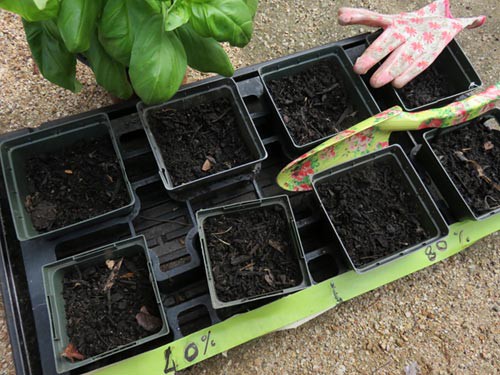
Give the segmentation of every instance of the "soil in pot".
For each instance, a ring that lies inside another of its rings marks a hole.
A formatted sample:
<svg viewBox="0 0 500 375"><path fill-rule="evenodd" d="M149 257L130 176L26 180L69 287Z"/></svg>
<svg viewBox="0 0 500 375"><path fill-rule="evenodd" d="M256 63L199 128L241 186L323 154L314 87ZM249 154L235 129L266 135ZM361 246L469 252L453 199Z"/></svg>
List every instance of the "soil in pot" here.
<svg viewBox="0 0 500 375"><path fill-rule="evenodd" d="M25 207L31 218L34 228L40 232L46 232L73 224L125 206L130 200L115 151L109 137L105 136L93 139L78 141L69 147L56 152L39 154L28 159L25 166L29 194L25 198Z"/></svg>
<svg viewBox="0 0 500 375"><path fill-rule="evenodd" d="M204 221L204 227L217 297L224 302L232 301L278 291L299 285L302 281L301 271L293 245L293 241L283 208L276 206L266 207L210 217Z"/></svg>
<svg viewBox="0 0 500 375"><path fill-rule="evenodd" d="M134 256L102 261L102 264L83 268L76 266L66 273L63 280L63 294L67 324L67 332L69 341L78 352L87 358L106 352L115 348L138 340L159 331L162 327L162 323L155 299L154 290L151 284L146 259L142 253Z"/></svg>
<svg viewBox="0 0 500 375"><path fill-rule="evenodd" d="M438 158L469 206L478 216L500 207L500 130L490 127L484 123L485 119L475 119L468 126L448 132L432 140L432 147Z"/></svg>
<svg viewBox="0 0 500 375"><path fill-rule="evenodd" d="M362 267L375 261L403 250L419 243L432 236L423 224L424 220L422 210L417 198L406 180L404 175L396 161L391 158L382 158L353 169L329 179L318 182L316 187L322 203L355 267Z"/></svg>
<svg viewBox="0 0 500 375"><path fill-rule="evenodd" d="M406 107L412 109L435 101L439 99L445 98L457 93L457 91L451 79L448 75L442 73L434 64L402 88L396 90Z"/></svg>
<svg viewBox="0 0 500 375"><path fill-rule="evenodd" d="M296 144L303 145L334 134L346 129L359 122L356 111L353 107L347 90L340 74L341 67L333 61L329 60L311 64L301 71L297 73L277 79L268 81L267 85L284 122Z"/></svg>
<svg viewBox="0 0 500 375"><path fill-rule="evenodd" d="M207 103L192 106L183 110L177 110L166 108L153 112L148 119L157 144L160 149L165 165L174 186L176 186L244 164L255 159L239 132L235 111L227 98L219 98Z"/></svg>

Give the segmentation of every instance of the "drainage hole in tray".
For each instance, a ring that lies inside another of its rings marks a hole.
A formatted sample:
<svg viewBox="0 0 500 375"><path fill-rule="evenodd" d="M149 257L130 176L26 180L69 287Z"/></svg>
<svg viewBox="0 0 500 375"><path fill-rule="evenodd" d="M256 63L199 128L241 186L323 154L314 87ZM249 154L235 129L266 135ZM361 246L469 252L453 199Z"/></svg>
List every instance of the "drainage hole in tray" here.
<svg viewBox="0 0 500 375"><path fill-rule="evenodd" d="M205 305L198 305L193 307L179 313L178 316L178 323L182 334L185 336L197 331L208 327L212 324L208 309Z"/></svg>
<svg viewBox="0 0 500 375"><path fill-rule="evenodd" d="M120 143L122 147L125 152L132 152L144 149L151 150L145 133L143 129L138 129L131 132L124 134L120 137Z"/></svg>
<svg viewBox="0 0 500 375"><path fill-rule="evenodd" d="M311 199L313 193L307 192L309 193L304 193L292 195L289 196L290 200L293 210L296 221L302 220L308 217L311 217L314 213L314 209L318 209L320 207L315 207Z"/></svg>
<svg viewBox="0 0 500 375"><path fill-rule="evenodd" d="M254 113L259 113L267 111L264 107L262 103L256 95L252 95L244 97L244 101L249 113L251 114Z"/></svg>
<svg viewBox="0 0 500 375"><path fill-rule="evenodd" d="M320 256L309 261L308 266L312 277L315 282L318 283L335 276L339 274L339 270L334 258L329 254L327 253Z"/></svg>
<svg viewBox="0 0 500 375"><path fill-rule="evenodd" d="M151 250L157 255L160 265L160 269L164 272L188 263L191 261L191 257L187 251L184 241L184 236L174 238L169 240L165 240L165 235L160 235L159 237L151 238L145 233L137 233L145 235L148 247Z"/></svg>
<svg viewBox="0 0 500 375"><path fill-rule="evenodd" d="M152 153L148 152L125 160L125 167L128 177L131 182L135 182L157 174L158 172L158 168L156 162Z"/></svg>
<svg viewBox="0 0 500 375"><path fill-rule="evenodd" d="M258 117L253 120L254 123L261 139L265 142L264 140L274 135L274 130L270 119L267 115L266 117Z"/></svg>
<svg viewBox="0 0 500 375"><path fill-rule="evenodd" d="M311 252L332 243L332 237L327 227L325 222L321 220L314 220L299 229L299 232L304 250L305 253Z"/></svg>
<svg viewBox="0 0 500 375"><path fill-rule="evenodd" d="M160 270L164 272L166 272L172 269L174 269L190 262L191 258L192 257L188 254L178 258L165 262L160 261Z"/></svg>
<svg viewBox="0 0 500 375"><path fill-rule="evenodd" d="M199 278L190 280L186 280L181 287L176 288L172 292L166 293L162 293L162 300L164 307L169 308L180 304L193 299L199 297L208 293L208 286L205 277L201 278Z"/></svg>

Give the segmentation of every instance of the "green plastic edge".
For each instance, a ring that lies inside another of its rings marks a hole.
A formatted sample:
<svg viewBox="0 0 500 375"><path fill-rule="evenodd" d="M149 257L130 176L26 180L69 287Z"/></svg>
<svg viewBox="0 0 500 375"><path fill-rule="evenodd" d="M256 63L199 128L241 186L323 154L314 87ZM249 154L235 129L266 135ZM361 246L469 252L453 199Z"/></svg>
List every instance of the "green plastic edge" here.
<svg viewBox="0 0 500 375"><path fill-rule="evenodd" d="M154 374L172 374L256 338L327 311L339 304L434 264L456 254L486 236L500 230L500 215L495 215L480 221L467 220L451 225L449 235L441 240L428 245L406 256L363 274L358 274L353 271L344 273L249 312L234 316L227 320L160 347L91 372L92 374L109 375L124 375L141 373Z"/></svg>

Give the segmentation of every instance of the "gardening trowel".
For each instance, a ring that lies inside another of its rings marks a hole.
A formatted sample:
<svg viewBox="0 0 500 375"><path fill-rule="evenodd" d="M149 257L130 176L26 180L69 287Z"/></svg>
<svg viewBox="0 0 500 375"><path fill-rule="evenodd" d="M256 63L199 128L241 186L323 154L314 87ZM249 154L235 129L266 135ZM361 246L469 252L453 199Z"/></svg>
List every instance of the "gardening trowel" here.
<svg viewBox="0 0 500 375"><path fill-rule="evenodd" d="M389 147L389 137L392 131L398 131L417 130L431 128L442 128L456 125L475 118L495 107L495 103L500 97L500 82L495 85L491 86L484 91L461 101L455 102L443 107L412 113L404 112L401 107L396 106L369 118L346 130L339 133L288 164L278 175L277 182L282 188L292 191L306 191L312 189L311 182L312 175L341 163L382 148Z"/></svg>

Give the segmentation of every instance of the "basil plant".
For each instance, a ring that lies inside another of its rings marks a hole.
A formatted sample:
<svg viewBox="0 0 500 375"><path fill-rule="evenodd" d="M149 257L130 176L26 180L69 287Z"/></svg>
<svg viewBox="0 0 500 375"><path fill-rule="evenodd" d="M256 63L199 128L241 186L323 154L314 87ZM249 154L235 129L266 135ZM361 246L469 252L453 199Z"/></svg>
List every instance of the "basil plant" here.
<svg viewBox="0 0 500 375"><path fill-rule="evenodd" d="M235 70L219 42L229 42L231 46L243 47L250 41L253 30L253 22L258 0L0 0L0 7L22 16L27 40L34 59L44 77L55 84L75 92L82 88L76 77L76 58L78 54L86 58L95 75L97 82L116 97L127 99L135 92L146 104L166 101L176 93L185 75L187 65L201 72L212 72L231 77Z"/></svg>

